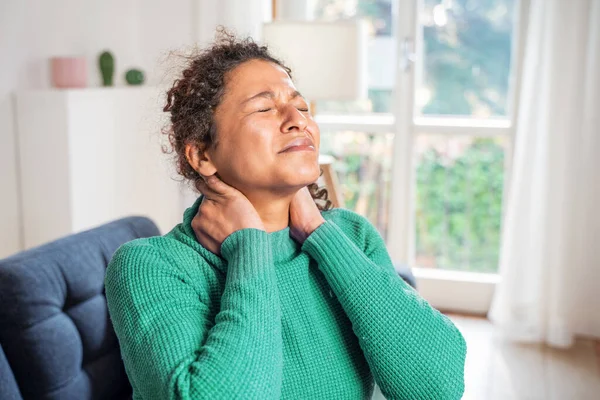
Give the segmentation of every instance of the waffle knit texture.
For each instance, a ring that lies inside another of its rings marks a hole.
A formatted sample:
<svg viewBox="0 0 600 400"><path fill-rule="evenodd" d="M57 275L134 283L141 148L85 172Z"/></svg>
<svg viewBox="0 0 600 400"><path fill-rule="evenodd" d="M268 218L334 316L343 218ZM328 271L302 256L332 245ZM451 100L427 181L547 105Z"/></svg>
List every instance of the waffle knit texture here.
<svg viewBox="0 0 600 400"><path fill-rule="evenodd" d="M137 399L370 399L375 381L387 399L460 399L464 390L465 339L450 320L431 306L395 272L382 238L367 219L349 210L337 209L321 212L326 221L300 245L291 238L289 228L271 233L249 228L236 231L224 240L220 257L199 245L190 224L203 196L184 212L183 221L165 235L128 242L118 249L107 268L105 282L109 313L119 341L125 368Z"/></svg>

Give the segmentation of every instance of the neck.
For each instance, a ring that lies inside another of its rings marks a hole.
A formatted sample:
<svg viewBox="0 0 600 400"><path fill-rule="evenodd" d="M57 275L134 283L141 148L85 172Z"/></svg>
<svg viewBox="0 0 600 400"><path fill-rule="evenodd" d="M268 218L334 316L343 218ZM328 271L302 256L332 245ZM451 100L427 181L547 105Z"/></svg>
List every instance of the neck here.
<svg viewBox="0 0 600 400"><path fill-rule="evenodd" d="M261 219L267 232L274 232L284 229L289 226L289 211L290 205L293 195L289 196L276 197L261 195L256 196L250 195L246 195L249 200L253 205Z"/></svg>

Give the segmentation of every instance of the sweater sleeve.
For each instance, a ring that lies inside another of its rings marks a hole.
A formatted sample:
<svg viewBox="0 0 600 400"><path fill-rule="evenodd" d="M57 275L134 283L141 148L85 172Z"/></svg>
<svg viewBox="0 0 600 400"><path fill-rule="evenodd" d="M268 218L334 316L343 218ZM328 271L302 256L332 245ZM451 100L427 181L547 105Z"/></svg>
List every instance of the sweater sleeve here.
<svg viewBox="0 0 600 400"><path fill-rule="evenodd" d="M197 289L198 283L191 281L161 247L145 242L122 246L115 254L108 266L105 279L106 293L109 311L120 345L127 374L137 395L145 399L248 398L275 399L280 397L282 378L283 358L279 296L269 240L266 232L248 228L233 233L222 243L222 255L228 262L225 287L221 297L220 309L213 320L201 294Z"/></svg>
<svg viewBox="0 0 600 400"><path fill-rule="evenodd" d="M396 273L382 238L373 226L365 219L361 227L367 243L364 250L358 247L334 221L327 221L317 228L304 242L303 247L317 262L350 320L375 380L387 399L460 399L464 391L464 366L466 354L466 343L460 332L448 318L432 307Z"/></svg>

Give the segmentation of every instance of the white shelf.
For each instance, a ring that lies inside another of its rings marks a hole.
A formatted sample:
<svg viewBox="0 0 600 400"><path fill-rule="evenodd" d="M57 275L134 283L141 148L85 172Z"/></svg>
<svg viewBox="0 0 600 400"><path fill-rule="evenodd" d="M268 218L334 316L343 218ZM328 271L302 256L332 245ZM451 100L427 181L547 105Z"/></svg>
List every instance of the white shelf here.
<svg viewBox="0 0 600 400"><path fill-rule="evenodd" d="M182 186L177 181L170 157L162 154L160 145L165 141L160 132L166 120L162 108L162 95L165 91L157 87L133 87L30 91L18 93L16 97L20 179L22 191L24 247L27 248L122 217L132 215L144 215L153 219L164 234L180 221L183 203Z"/></svg>

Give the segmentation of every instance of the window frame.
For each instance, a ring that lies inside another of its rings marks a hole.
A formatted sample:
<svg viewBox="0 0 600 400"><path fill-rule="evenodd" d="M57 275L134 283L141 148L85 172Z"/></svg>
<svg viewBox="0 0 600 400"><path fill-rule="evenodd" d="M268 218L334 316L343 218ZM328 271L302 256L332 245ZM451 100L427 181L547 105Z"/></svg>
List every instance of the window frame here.
<svg viewBox="0 0 600 400"><path fill-rule="evenodd" d="M415 263L415 210L414 141L417 136L437 134L448 137L467 135L472 137L501 136L508 138L509 147L505 154L504 186L502 204L506 204L509 194L512 160L517 127L522 68L530 0L517 0L515 15L515 30L512 44L511 65L512 72L509 83L509 110L507 118L473 119L466 117L426 117L414 115L415 86L418 78L415 65L409 65L407 71L401 64L403 60L396 60L396 79L393 91L393 114L340 115L326 114L317 115L316 120L322 130L347 130L372 133L394 134L394 143L388 231L386 239L389 253L393 260L411 265L418 282L420 294L435 307L444 310L481 314L488 313L495 286L501 280L497 274L419 268ZM404 37L416 44L418 56L420 41L418 37L417 23L421 0L396 0L393 4L393 16L394 20L393 35L396 39L398 57L402 54ZM506 208L503 206L503 221Z"/></svg>

